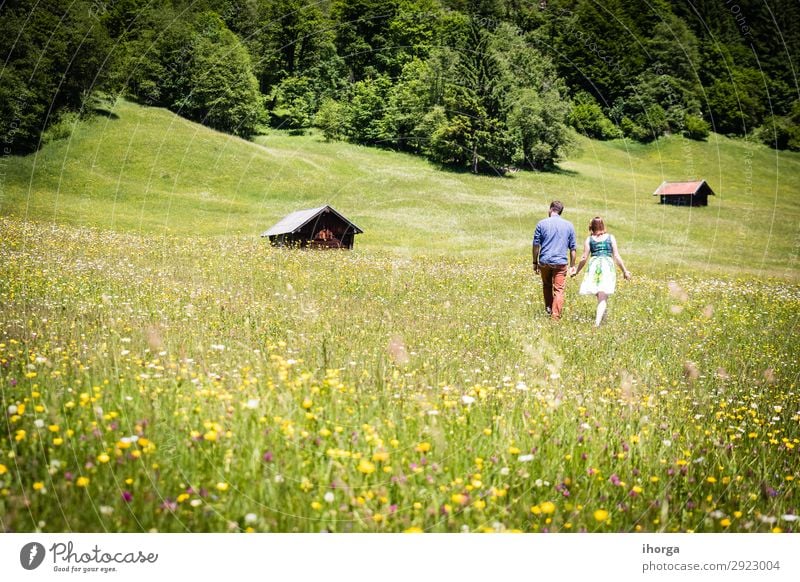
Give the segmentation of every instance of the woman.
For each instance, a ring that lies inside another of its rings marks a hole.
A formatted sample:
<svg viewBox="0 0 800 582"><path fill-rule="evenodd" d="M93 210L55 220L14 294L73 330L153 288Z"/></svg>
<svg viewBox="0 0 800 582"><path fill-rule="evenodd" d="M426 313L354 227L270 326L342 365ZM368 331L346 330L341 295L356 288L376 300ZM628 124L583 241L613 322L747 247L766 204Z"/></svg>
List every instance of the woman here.
<svg viewBox="0 0 800 582"><path fill-rule="evenodd" d="M591 220L589 228L591 234L585 240L583 253L579 263L571 272L571 276L577 275L588 261L587 271L581 284L579 295L595 295L598 301L596 311L595 328L600 326L606 313L608 296L614 293L616 284L616 272L615 263L620 267L626 280L631 279L631 273L627 270L619 253L614 236L606 232L604 222L601 217L596 217Z"/></svg>

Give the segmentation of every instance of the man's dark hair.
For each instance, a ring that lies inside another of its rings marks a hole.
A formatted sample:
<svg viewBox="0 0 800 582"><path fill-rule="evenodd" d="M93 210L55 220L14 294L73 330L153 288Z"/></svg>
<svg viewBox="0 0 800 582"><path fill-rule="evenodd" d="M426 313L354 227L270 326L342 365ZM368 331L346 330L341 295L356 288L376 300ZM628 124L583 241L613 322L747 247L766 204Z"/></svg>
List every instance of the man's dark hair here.
<svg viewBox="0 0 800 582"><path fill-rule="evenodd" d="M564 208L564 205L559 201L556 200L551 202L550 207L549 207L551 212L556 211L560 216Z"/></svg>

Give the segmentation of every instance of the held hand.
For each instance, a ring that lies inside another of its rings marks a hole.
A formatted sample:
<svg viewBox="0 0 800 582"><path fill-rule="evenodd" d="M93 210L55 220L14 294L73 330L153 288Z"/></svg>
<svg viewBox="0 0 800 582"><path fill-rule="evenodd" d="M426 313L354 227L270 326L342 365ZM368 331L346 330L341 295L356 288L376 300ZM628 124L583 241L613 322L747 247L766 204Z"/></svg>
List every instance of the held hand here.
<svg viewBox="0 0 800 582"><path fill-rule="evenodd" d="M630 280L632 276L630 272L631 271L625 270L623 274L624 274L624 279L626 280Z"/></svg>
<svg viewBox="0 0 800 582"><path fill-rule="evenodd" d="M570 267L568 271L570 277L575 277L577 274L577 267L573 266L574 267Z"/></svg>
<svg viewBox="0 0 800 582"><path fill-rule="evenodd" d="M534 272L535 274L539 274L540 272L540 267L538 263L534 263L533 266Z"/></svg>

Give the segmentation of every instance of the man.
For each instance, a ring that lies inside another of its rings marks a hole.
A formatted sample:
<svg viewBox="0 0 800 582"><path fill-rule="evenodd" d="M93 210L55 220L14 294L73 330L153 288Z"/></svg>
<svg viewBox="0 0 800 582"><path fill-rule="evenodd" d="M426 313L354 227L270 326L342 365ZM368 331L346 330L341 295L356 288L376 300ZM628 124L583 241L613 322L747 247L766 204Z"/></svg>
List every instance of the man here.
<svg viewBox="0 0 800 582"><path fill-rule="evenodd" d="M576 237L573 224L560 217L564 207L560 201L552 201L549 208L549 217L540 221L536 227L533 239L532 255L534 272L541 275L546 312L556 321L560 319L564 302L564 293L568 271L567 262L567 254L569 254L569 269L573 269L576 258Z"/></svg>

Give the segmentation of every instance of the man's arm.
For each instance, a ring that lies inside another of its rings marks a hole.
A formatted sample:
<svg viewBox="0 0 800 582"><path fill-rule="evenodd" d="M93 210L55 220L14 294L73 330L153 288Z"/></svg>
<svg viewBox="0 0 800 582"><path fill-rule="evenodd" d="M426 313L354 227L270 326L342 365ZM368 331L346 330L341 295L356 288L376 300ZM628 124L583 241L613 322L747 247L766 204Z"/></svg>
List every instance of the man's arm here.
<svg viewBox="0 0 800 582"><path fill-rule="evenodd" d="M532 249L532 254L533 268L535 273L539 274L539 263L540 245L536 244L533 244Z"/></svg>

